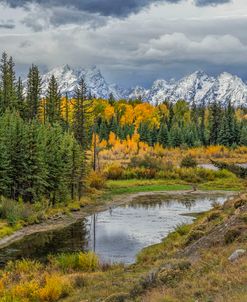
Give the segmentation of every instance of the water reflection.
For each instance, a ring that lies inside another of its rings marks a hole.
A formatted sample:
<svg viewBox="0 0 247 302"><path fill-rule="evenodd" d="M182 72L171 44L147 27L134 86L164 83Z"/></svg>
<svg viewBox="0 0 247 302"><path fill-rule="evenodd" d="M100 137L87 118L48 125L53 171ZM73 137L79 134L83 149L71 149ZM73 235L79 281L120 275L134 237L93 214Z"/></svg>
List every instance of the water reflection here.
<svg viewBox="0 0 247 302"><path fill-rule="evenodd" d="M29 236L24 239L12 244L8 247L0 250L0 265L4 265L7 261L17 259L25 258L38 259L44 262L49 254L56 254L64 252L84 251L88 249L89 234L88 230L89 230L86 219L83 220L61 230L51 231L46 232L38 234L33 234Z"/></svg>
<svg viewBox="0 0 247 302"><path fill-rule="evenodd" d="M210 197L196 194L184 195L149 195L147 194L134 199L130 204L114 208L110 208L106 211L88 217L72 225L61 230L54 231L38 234L34 234L0 251L0 262L3 264L12 259L29 258L45 261L47 255L68 252L94 250L100 257L102 261L111 262L115 262L134 263L136 255L142 248L159 242L180 223L191 223L194 217L188 216L183 216L182 214L201 212L210 209L212 202L224 203L226 196L219 195Z"/></svg>

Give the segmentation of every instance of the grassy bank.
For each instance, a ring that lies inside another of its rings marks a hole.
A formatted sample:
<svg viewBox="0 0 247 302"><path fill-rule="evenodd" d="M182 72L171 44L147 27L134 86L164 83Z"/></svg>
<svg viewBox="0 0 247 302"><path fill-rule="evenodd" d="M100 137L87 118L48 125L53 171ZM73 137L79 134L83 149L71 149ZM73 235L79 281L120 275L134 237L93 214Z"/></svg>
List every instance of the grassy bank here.
<svg viewBox="0 0 247 302"><path fill-rule="evenodd" d="M191 168L187 169L176 169L169 172L158 173L163 178L139 179L133 178L129 179L107 180L105 183L104 175L94 173L91 177L91 183L89 183L89 188L84 197L79 201L69 201L66 203L58 203L54 205L50 205L45 201L41 201L34 204L27 204L20 201L17 202L2 198L0 204L0 238L13 234L16 231L27 225L37 224L45 221L49 218L55 217L58 215L68 215L72 212L79 211L82 207L85 211L89 206L89 208L103 204L110 201L118 195L131 194L141 192L174 191L187 190L193 190L193 186L200 190L214 190L243 191L246 187L246 181L239 179L233 174L227 171L212 171L200 168ZM114 175L116 176L121 170L115 168ZM150 176L145 170L144 176ZM118 176L124 176L121 172ZM96 190L94 186L98 187ZM98 188L100 183L100 189Z"/></svg>
<svg viewBox="0 0 247 302"><path fill-rule="evenodd" d="M211 211L200 215L192 225L181 225L161 243L147 248L139 253L136 264L130 266L116 265L100 265L94 254L74 254L51 257L49 263L45 266L37 262L21 261L9 264L5 270L0 271L0 301L30 302L57 301L69 302L86 301L102 301L109 302L124 301L162 302L218 301L245 302L247 297L247 253L232 263L228 258L236 249L247 249L247 195L243 195L229 201L223 206L215 205Z"/></svg>
<svg viewBox="0 0 247 302"><path fill-rule="evenodd" d="M146 180L130 179L128 180L111 180L107 181L107 189L104 194L103 196L111 196L123 194L128 194L142 192L149 192L166 191L189 190L192 188L191 185L185 183L185 182L181 181L179 182L171 180L158 180L160 179Z"/></svg>
<svg viewBox="0 0 247 302"><path fill-rule="evenodd" d="M211 181L206 180L196 184L192 183L188 181L176 179L174 180L159 179L143 180L138 179L120 180L111 180L107 181L107 189L103 196L111 196L120 194L137 193L135 192L166 191L190 190L194 187L201 190L215 190L238 191L243 191L246 187L246 182L240 179L233 175L230 175L230 177L224 178L217 178Z"/></svg>

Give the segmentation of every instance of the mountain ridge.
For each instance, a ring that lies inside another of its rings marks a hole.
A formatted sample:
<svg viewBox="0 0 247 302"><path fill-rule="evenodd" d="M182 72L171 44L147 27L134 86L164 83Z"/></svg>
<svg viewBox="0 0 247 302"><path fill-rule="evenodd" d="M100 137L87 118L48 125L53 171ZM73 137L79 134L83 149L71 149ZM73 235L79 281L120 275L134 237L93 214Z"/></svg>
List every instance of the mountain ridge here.
<svg viewBox="0 0 247 302"><path fill-rule="evenodd" d="M58 66L42 76L42 90L44 95L48 85L50 77L54 74L59 84L59 88L62 95L68 94L71 97L76 86L81 78L85 80L89 93L98 98L109 98L111 94L116 100L123 99L133 99L140 98L145 101L153 104L157 104L168 99L173 103L180 99L184 99L190 103L194 102L197 104L210 103L216 100L224 105L230 100L234 106L247 106L247 85L240 77L224 72L215 77L208 75L205 71L199 70L186 76L177 81L173 79L169 80L159 79L155 80L149 89L139 86L128 89L124 89L115 84L111 84L106 81L99 68L95 65L89 68L73 68L67 64L62 66Z"/></svg>

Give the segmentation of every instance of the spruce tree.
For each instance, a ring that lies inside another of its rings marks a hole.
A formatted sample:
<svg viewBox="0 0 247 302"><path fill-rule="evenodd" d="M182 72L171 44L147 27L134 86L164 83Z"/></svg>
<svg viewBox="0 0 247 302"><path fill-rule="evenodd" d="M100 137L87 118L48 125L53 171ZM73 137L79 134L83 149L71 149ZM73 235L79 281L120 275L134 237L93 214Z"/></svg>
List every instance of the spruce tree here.
<svg viewBox="0 0 247 302"><path fill-rule="evenodd" d="M45 117L47 121L53 124L53 123L60 122L61 120L61 96L59 91L58 84L54 75L53 74L49 82L46 98L46 102L45 109L46 112Z"/></svg>
<svg viewBox="0 0 247 302"><path fill-rule="evenodd" d="M245 125L243 126L242 127L240 133L240 145L247 146L247 126Z"/></svg>
<svg viewBox="0 0 247 302"><path fill-rule="evenodd" d="M160 127L157 139L158 143L162 145L164 148L168 146L169 140L169 134L168 129L166 125L162 123L160 126Z"/></svg>
<svg viewBox="0 0 247 302"><path fill-rule="evenodd" d="M45 140L44 133L39 125L36 121L26 124L26 144L25 169L25 178L23 182L23 200L31 202L38 201L42 195L43 197L48 186L46 180L47 173L45 165Z"/></svg>
<svg viewBox="0 0 247 302"><path fill-rule="evenodd" d="M91 140L93 120L92 101L87 99L87 90L85 82L82 78L77 87L76 86L74 100L75 98L74 110L73 125L73 129L74 135L81 147L82 151L83 164L81 168L81 173L80 178L81 180L79 184L78 191L79 200L82 196L82 192L85 187L85 179L87 171L88 157L88 152L91 148Z"/></svg>
<svg viewBox="0 0 247 302"><path fill-rule="evenodd" d="M32 65L30 69L29 70L27 84L27 113L28 119L33 119L37 117L39 112L40 106L41 86L41 79L38 67L36 65Z"/></svg>
<svg viewBox="0 0 247 302"><path fill-rule="evenodd" d="M2 116L0 119L0 194L1 196L10 197L10 187L11 183L10 176L11 169L10 162L9 150L8 145L9 143L6 138L7 126L6 121Z"/></svg>
<svg viewBox="0 0 247 302"><path fill-rule="evenodd" d="M1 63L0 67L1 75L1 80L0 84L1 90L1 101L0 108L1 108L0 112L4 112L8 109L12 110L16 109L16 102L17 96L16 85L16 81L14 67L14 63L12 57L8 58L7 54L4 52L2 55Z"/></svg>
<svg viewBox="0 0 247 302"><path fill-rule="evenodd" d="M17 87L17 109L20 114L21 117L25 119L26 115L26 110L27 110L25 102L24 89L22 81L20 77L18 78Z"/></svg>
<svg viewBox="0 0 247 302"><path fill-rule="evenodd" d="M215 100L210 107L210 117L209 140L211 145L215 145L218 143L220 128L222 115L221 114L221 109L219 103Z"/></svg>
<svg viewBox="0 0 247 302"><path fill-rule="evenodd" d="M200 122L199 129L200 139L203 145L206 146L207 142L206 136L206 132L205 117L205 103L203 103L200 109Z"/></svg>
<svg viewBox="0 0 247 302"><path fill-rule="evenodd" d="M222 121L221 126L219 133L218 143L221 145L228 146L232 145L231 144L231 129L229 127L228 119L226 114L225 114Z"/></svg>

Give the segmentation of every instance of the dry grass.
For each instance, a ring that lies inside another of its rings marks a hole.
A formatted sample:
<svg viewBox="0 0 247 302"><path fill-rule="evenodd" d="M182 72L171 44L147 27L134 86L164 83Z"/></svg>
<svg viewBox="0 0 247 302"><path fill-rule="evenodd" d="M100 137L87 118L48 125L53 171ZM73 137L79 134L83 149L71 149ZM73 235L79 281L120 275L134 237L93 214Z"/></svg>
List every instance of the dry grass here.
<svg viewBox="0 0 247 302"><path fill-rule="evenodd" d="M210 163L210 159L215 159L225 161L229 163L247 163L247 147L239 147L234 149L221 146L198 147L192 148L167 148L165 149L158 145L151 147L143 143L141 143L138 150L138 155L142 156L146 154L157 157L161 158L165 162L170 162L175 165L179 165L182 158L189 155L193 156L197 161L199 163L203 164ZM130 161L132 157L137 155L136 147L130 148L126 142L122 142L122 145L119 141L119 143L114 145L111 149L107 149L101 152L99 161L102 168L111 164L123 166L127 165Z"/></svg>

